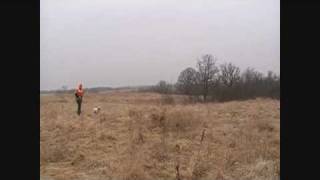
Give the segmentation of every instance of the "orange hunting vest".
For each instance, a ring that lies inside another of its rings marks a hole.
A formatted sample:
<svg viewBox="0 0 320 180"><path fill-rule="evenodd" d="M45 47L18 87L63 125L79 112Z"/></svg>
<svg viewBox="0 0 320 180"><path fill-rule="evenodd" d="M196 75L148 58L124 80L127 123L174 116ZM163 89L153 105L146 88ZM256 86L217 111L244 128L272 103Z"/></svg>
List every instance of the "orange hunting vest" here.
<svg viewBox="0 0 320 180"><path fill-rule="evenodd" d="M78 96L82 97L84 93L83 88L79 88L81 87L79 86L76 91L77 96Z"/></svg>

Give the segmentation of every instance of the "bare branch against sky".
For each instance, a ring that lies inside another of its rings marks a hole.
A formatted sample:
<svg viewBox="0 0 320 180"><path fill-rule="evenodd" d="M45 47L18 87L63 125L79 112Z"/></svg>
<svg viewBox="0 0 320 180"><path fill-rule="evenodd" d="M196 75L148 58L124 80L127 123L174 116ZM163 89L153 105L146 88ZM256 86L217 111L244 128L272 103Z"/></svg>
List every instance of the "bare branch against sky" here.
<svg viewBox="0 0 320 180"><path fill-rule="evenodd" d="M204 54L211 54L217 57L219 65L229 61L238 66L243 70L247 67L252 67L265 74L269 69L279 74L280 70L280 0L161 0L41 0L41 90L50 89L56 89L66 85L71 88L75 87L80 80L86 87L101 86L123 86L156 84L160 80L165 80L169 82L176 82L180 72L187 67L196 67L196 60Z"/></svg>

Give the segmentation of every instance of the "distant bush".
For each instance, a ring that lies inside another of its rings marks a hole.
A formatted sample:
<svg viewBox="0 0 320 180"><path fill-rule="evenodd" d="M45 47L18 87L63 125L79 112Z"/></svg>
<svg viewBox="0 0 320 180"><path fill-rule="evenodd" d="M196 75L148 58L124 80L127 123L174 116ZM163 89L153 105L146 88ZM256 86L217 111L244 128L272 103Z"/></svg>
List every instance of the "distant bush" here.
<svg viewBox="0 0 320 180"><path fill-rule="evenodd" d="M168 94L163 94L165 95L162 95L161 99L161 103L164 104L169 104L173 105L175 102L174 98L172 96Z"/></svg>
<svg viewBox="0 0 320 180"><path fill-rule="evenodd" d="M175 90L174 86L170 84L165 81L161 80L157 85L153 87L153 91L163 94L171 94L175 92Z"/></svg>

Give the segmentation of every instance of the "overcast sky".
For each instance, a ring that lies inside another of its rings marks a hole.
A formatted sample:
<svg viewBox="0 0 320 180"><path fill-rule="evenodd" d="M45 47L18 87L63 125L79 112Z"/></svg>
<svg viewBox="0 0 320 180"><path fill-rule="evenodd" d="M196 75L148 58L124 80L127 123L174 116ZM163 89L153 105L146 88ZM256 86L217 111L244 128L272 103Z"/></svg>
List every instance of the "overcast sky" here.
<svg viewBox="0 0 320 180"><path fill-rule="evenodd" d="M175 83L180 72L187 67L196 67L196 60L204 54L211 54L217 57L219 64L226 62L232 62L243 70L247 67L252 67L261 72L266 73L269 69L280 74L280 0L275 0L41 0L41 51L41 65L40 70L41 90L61 88L62 85L66 85L70 88L75 88L78 82L83 82L85 87L104 86L116 87L121 86L147 85L156 84L160 79Z"/></svg>

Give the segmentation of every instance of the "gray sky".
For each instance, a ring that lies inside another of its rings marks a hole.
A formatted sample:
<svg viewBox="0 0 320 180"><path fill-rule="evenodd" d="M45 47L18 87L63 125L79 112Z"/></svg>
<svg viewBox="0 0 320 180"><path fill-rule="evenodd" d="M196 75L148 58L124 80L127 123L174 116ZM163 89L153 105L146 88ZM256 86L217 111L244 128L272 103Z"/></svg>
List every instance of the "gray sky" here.
<svg viewBox="0 0 320 180"><path fill-rule="evenodd" d="M252 67L261 72L266 73L269 69L280 74L280 0L275 0L41 0L41 29L40 72L41 90L61 88L64 84L73 89L81 80L85 87L104 86L115 87L119 86L148 85L154 84L161 80L175 82L180 72L187 67L196 67L196 59L205 54L215 55L218 59L218 65L227 62L232 62L243 70L247 67Z"/></svg>

